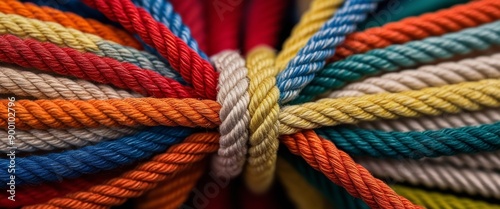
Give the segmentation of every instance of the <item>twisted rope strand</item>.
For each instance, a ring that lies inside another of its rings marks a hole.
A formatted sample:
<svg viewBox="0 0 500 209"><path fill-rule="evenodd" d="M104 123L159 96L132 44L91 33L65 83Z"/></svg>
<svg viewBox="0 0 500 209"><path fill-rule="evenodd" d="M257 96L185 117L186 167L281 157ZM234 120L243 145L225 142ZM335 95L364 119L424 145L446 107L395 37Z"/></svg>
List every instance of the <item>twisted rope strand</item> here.
<svg viewBox="0 0 500 209"><path fill-rule="evenodd" d="M97 85L84 80L74 80L62 77L57 77L47 74L42 73L38 74L23 70L17 67L4 66L0 66L0 94L14 94L17 96L31 96L40 99L55 99L55 98L88 100L94 99L98 100L115 99L136 97L140 97L140 95L122 90L118 90L106 85Z"/></svg>
<svg viewBox="0 0 500 209"><path fill-rule="evenodd" d="M334 99L323 99L313 103L306 103L302 105L287 106L283 107L280 113L280 133L285 134L290 134L298 131L301 129L313 129L322 126L332 126L343 123L348 124L357 123L361 121L372 121L378 119L395 119L401 117L418 117L424 115L434 116L446 113L457 113L463 111L474 111L489 107L498 107L500 104L500 95L498 94L500 86L500 80L483 80L476 82L468 82L438 87L425 88L421 90L409 91L398 93L384 93L369 95L358 97L350 97Z"/></svg>
<svg viewBox="0 0 500 209"><path fill-rule="evenodd" d="M135 134L139 129L136 129L127 127L107 128L100 127L98 128L76 129L68 129L64 130L60 129L36 130L33 129L25 131L21 130L16 130L15 136L16 138L15 144L17 148L15 152L32 152L42 150L47 151L57 149L65 149L75 147L82 147L90 144L94 144L105 140L121 138L127 135ZM9 143L7 130L1 129L0 132L0 152L5 153L9 153L11 149L11 145Z"/></svg>
<svg viewBox="0 0 500 209"><path fill-rule="evenodd" d="M132 0L135 4L145 9L153 17L158 21L162 23L171 30L174 35L180 38L200 56L205 59L209 59L206 55L200 48L196 40L192 36L191 30L195 29L197 33L194 33L195 37L199 38L198 41L203 41L203 40L197 31L201 30L196 27L194 28L186 26L183 22L183 20L179 14L175 12L171 2L164 0ZM196 11L190 10L195 14L199 15L200 13ZM191 6L190 9L197 8L196 6ZM179 1L180 3L185 1ZM203 42L199 43L202 44Z"/></svg>
<svg viewBox="0 0 500 209"><path fill-rule="evenodd" d="M434 158L425 158L421 160L428 161L437 164L448 164L456 167L460 167L474 169L480 169L489 170L500 171L500 151L495 151L493 152L485 152L470 154L461 154L453 156L442 157Z"/></svg>
<svg viewBox="0 0 500 209"><path fill-rule="evenodd" d="M248 130L248 126L250 119L248 107L250 98L247 90L249 85L249 81L247 77L248 70L245 66L245 60L235 51L223 51L212 57L216 69L220 72L218 89L217 102L221 104L220 117L222 122L219 129L221 135L218 153L212 160L212 168L216 174L230 178L237 176L242 170L244 165L247 152L247 144L249 135Z"/></svg>
<svg viewBox="0 0 500 209"><path fill-rule="evenodd" d="M390 178L398 182L409 183L413 185L423 185L432 188L438 188L444 190L451 190L455 192L466 193L472 195L480 195L484 197L496 198L500 198L500 174L494 171L487 171L475 170L467 168L458 168L448 165L435 164L427 162L407 160L403 161L399 160L384 159L363 158L355 160L369 170L374 175L383 178Z"/></svg>
<svg viewBox="0 0 500 209"><path fill-rule="evenodd" d="M337 10L342 4L343 0L314 0L311 4L309 9L302 16L300 20L294 27L292 31L290 36L286 39L283 45L282 49L278 54L276 61L276 67L281 70L285 68L288 62L294 58L301 48L305 46L310 38L319 30L328 19L330 19Z"/></svg>
<svg viewBox="0 0 500 209"><path fill-rule="evenodd" d="M92 128L102 126L127 126L134 127L139 125L154 126L162 125L167 126L201 127L208 128L213 128L221 123L219 117L220 105L214 101L209 100L187 99L177 99L132 98L119 100L114 99L110 100L91 100L87 101L77 100L20 100L15 102L16 122L16 128L20 130L57 128L55 129L73 128L80 128L87 127ZM1 100L1 106L6 110L0 110L5 116L1 116L0 127L7 127L7 110L8 100Z"/></svg>
<svg viewBox="0 0 500 209"><path fill-rule="evenodd" d="M348 128L342 127L317 129L317 133L332 141L343 150L353 155L357 155L390 158L412 158L416 159L424 157L434 157L446 155L454 155L460 153L471 153L485 151L494 151L500 147L500 142L497 140L500 135L500 122L493 124L488 124L475 127L448 128L435 131L431 130L419 132L418 131L406 132L389 132L368 130L357 128Z"/></svg>
<svg viewBox="0 0 500 209"><path fill-rule="evenodd" d="M345 35L353 32L356 28L356 24L364 20L367 13L374 10L379 0L346 0L344 4L335 14L331 19L326 22L323 26L308 42L287 65L286 69L277 76L277 83L280 90L280 102L285 103L296 98L301 90L305 86L314 78L314 74L323 68L326 59L334 54L336 46L340 44L345 39Z"/></svg>
<svg viewBox="0 0 500 209"><path fill-rule="evenodd" d="M326 175L332 182L345 188L352 196L360 198L372 208L379 208L383 209L394 208L421 208L395 193L389 186L380 180L373 177L368 170L357 164L354 161L349 155L342 151L337 149L334 144L316 135L313 131L310 130L292 135L285 135L280 138L282 143L286 145L293 154L299 155L305 159L310 166Z"/></svg>
<svg viewBox="0 0 500 209"><path fill-rule="evenodd" d="M172 175L187 169L193 164L200 161L207 155L217 151L219 134L213 133L204 133L202 134L193 134L186 138L182 143L172 146L166 153L155 156L153 159L138 166L132 170L102 184L96 185L86 190L75 193L69 194L64 197L53 199L46 203L42 204L24 207L24 209L47 209L66 208L70 209L91 208L107 208L116 205L122 204L126 199L140 196L146 191L155 187L160 181L173 181Z"/></svg>
<svg viewBox="0 0 500 209"><path fill-rule="evenodd" d="M35 5L31 3L22 3L17 0L5 0L0 3L0 12L7 14L17 14L29 18L37 19L43 21L55 22L67 27L72 28L87 33L94 34L103 38L104 39L112 41L116 43L132 47L137 49L141 49L141 46L138 41L134 39L131 35L124 31L113 26L103 24L100 22L92 19L84 18L70 12L64 12L48 7Z"/></svg>
<svg viewBox="0 0 500 209"><path fill-rule="evenodd" d="M64 178L76 178L86 174L96 173L101 171L114 169L120 166L127 165L139 160L148 158L155 153L161 152L165 150L173 144L179 143L184 138L194 131L178 127L174 128L154 127L131 136L127 136L113 141L105 141L94 145L88 146L75 150L70 150L59 153L52 153L44 155L36 155L16 158L16 185L37 184L44 182L52 182L59 181ZM10 176L9 171L0 171L0 177L8 177L2 180L3 188L7 187L7 183ZM0 165L8 167L10 159L0 159Z"/></svg>
<svg viewBox="0 0 500 209"><path fill-rule="evenodd" d="M141 8L135 7L133 3L128 0L83 0L83 2L105 14L110 19L118 22L127 30L140 36L143 41L157 49L162 56L167 59L174 69L178 70L185 81L193 85L196 93L203 98L212 99L216 99L216 89L218 76L209 62L199 57L199 55L185 44L182 39L178 38L164 25L154 20L148 12Z"/></svg>
<svg viewBox="0 0 500 209"><path fill-rule="evenodd" d="M278 119L280 108L278 103L279 95L279 91L276 85L276 80L275 76L279 73L278 69L274 67L275 53L273 50L267 47L257 47L248 53L247 64L249 71L250 84L249 88L250 102L248 108L251 117L249 127L250 132L248 156L248 162L244 176L246 185L254 192L259 193L265 192L271 185L273 181L279 143L278 139L279 133L279 123Z"/></svg>
<svg viewBox="0 0 500 209"><path fill-rule="evenodd" d="M155 56L143 51L139 51L133 48L121 46L115 43L103 40L99 37L91 34L83 33L74 29L64 27L58 23L46 22L28 18L17 15L7 15L0 12L0 34L11 34L23 38L32 38L42 42L49 42L61 46L66 46L84 52L90 52L100 56L104 56L116 59L121 62L128 62L136 65L139 67L156 71L165 76L177 80L181 80L180 76L172 69Z"/></svg>
<svg viewBox="0 0 500 209"><path fill-rule="evenodd" d="M445 35L441 37L433 37L418 41L409 42L402 45L393 45L383 49L376 49L363 54L355 55L351 56L346 59L330 64L317 74L311 84L304 88L300 97L294 102L301 102L308 101L330 89L337 89L346 85L346 83L362 79L365 76L373 75L382 72L391 71L395 71L405 67L415 66L419 64L432 62L441 59L450 58L459 54L469 54L474 51L487 49L494 45L500 45L500 21L488 24L479 27Z"/></svg>
<svg viewBox="0 0 500 209"><path fill-rule="evenodd" d="M243 40L241 39L242 34L241 27L245 11L245 2L242 0L237 0L233 1L204 1L204 5L207 17L207 39L211 41L208 42L208 52L210 56L225 50L236 50L240 49L240 45Z"/></svg>
<svg viewBox="0 0 500 209"><path fill-rule="evenodd" d="M395 44L402 44L414 40L418 40L433 36L439 36L447 33L459 31L466 28L471 28L500 19L500 6L496 0L482 0L480 1L473 1L469 3L455 6L432 13L427 13L417 17L412 17L406 18L397 22L386 24L380 27L371 28L361 32L356 32L348 35L343 43L337 47L336 52L333 58L334 61L344 59L354 54L363 53L378 48L383 48Z"/></svg>
<svg viewBox="0 0 500 209"><path fill-rule="evenodd" d="M41 43L31 40L24 40L11 35L0 35L0 62L15 64L27 68L34 68L45 71L51 72L55 72L61 75L70 75L79 78L105 84L112 84L117 87L125 89L130 89L147 96L164 97L185 98L196 97L192 89L152 71L142 69L132 64L119 62L113 59L102 57L89 53L82 53L74 49L66 48L61 48L53 44L47 43Z"/></svg>
<svg viewBox="0 0 500 209"><path fill-rule="evenodd" d="M331 98L360 96L367 94L373 94L385 92L400 92L410 90L416 90L428 87L435 87L469 81L476 81L491 78L500 78L500 54L494 54L494 55L462 60L458 62L448 62L435 65L428 65L415 69L385 74L379 77L368 78L364 80L346 85L342 89L329 93L326 97Z"/></svg>

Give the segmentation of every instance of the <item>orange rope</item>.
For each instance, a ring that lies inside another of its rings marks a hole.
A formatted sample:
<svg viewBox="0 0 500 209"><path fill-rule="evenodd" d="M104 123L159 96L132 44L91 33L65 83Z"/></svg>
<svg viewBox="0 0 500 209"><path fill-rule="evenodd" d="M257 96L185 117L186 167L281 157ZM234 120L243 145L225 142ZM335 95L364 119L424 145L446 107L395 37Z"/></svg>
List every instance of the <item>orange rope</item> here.
<svg viewBox="0 0 500 209"><path fill-rule="evenodd" d="M67 27L79 30L83 32L97 35L105 39L124 45L130 46L138 49L142 48L141 44L129 34L123 30L117 28L113 26L103 24L96 20L83 18L75 14L68 12L64 12L48 7L40 7L31 3L22 3L17 0L2 0L0 3L0 12L8 14L17 14L26 17L46 21L55 22Z"/></svg>
<svg viewBox="0 0 500 209"><path fill-rule="evenodd" d="M500 5L498 0L481 0L462 5L458 5L448 9L444 9L434 13L430 13L415 17L410 17L397 22L387 24L381 27L371 28L361 32L353 33L347 36L343 44L337 47L333 60L340 60L354 54L363 53L373 49L386 47L393 44L398 44L405 43L412 40L418 40L433 36L437 36L452 32L458 31L467 28L474 27L500 19Z"/></svg>
<svg viewBox="0 0 500 209"><path fill-rule="evenodd" d="M178 173L188 170L198 162L202 161L206 156L217 151L219 134L215 133L200 133L193 134L185 139L182 143L172 146L166 153L158 155L149 161L139 165L131 171L126 172L119 177L110 180L102 184L94 186L84 191L69 194L64 197L51 199L47 203L23 207L25 209L53 209L57 208L74 209L89 208L96 209L107 208L122 204L129 198L138 197L148 190L155 187L160 181L173 181Z"/></svg>
<svg viewBox="0 0 500 209"><path fill-rule="evenodd" d="M152 126L177 126L215 128L221 123L219 116L220 106L217 102L210 100L186 99L181 99L165 98L161 99L151 98L130 98L128 99L92 100L85 101L81 100L20 100L15 102L16 122L16 129L22 130L55 128L59 129L107 126L111 127L122 126L134 127L139 125ZM8 127L8 100L0 100L0 127Z"/></svg>
<svg viewBox="0 0 500 209"><path fill-rule="evenodd" d="M192 168L187 171L177 174L175 179L171 181L165 181L161 183L155 188L143 195L137 202L136 208L141 209L176 209L185 202L189 195L192 189L196 186L197 182L203 174L207 165L198 163L198 165L194 165Z"/></svg>
<svg viewBox="0 0 500 209"><path fill-rule="evenodd" d="M395 192L384 182L372 176L369 171L360 165L355 163L353 159L346 153L340 150L331 142L318 136L313 130L307 130L291 135L286 135L281 137L281 142L286 145L293 154L301 156L311 166L316 170L320 171L334 183L343 187L353 196L361 199L373 209L414 209L421 208Z"/></svg>

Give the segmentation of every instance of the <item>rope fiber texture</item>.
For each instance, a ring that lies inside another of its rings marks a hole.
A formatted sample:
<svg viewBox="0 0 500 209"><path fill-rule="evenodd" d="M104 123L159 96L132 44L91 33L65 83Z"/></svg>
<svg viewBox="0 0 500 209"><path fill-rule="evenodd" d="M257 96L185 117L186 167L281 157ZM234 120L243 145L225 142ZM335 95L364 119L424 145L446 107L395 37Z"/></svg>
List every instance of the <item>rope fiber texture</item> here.
<svg viewBox="0 0 500 209"><path fill-rule="evenodd" d="M366 76L374 75L383 72L399 70L403 68L436 61L442 59L447 59L457 55L469 54L475 51L484 50L496 45L500 45L500 21L492 23L454 33L444 35L440 37L433 37L418 41L414 41L399 45L392 45L383 49L376 49L363 54L354 55L342 60L328 65L321 71L317 73L310 85L304 88L300 97L294 102L301 102L308 101L321 94L329 90L338 89L350 82L359 80Z"/></svg>
<svg viewBox="0 0 500 209"><path fill-rule="evenodd" d="M122 26L130 32L136 34L147 44L154 47L171 65L175 69L179 71L182 77L187 83L192 84L197 95L207 99L216 99L216 89L218 76L211 64L206 60L202 59L198 54L183 42L183 40L177 37L165 26L155 20L146 10L137 7L131 2L127 0L81 0L86 4L98 10L111 20L119 22Z"/></svg>
<svg viewBox="0 0 500 209"><path fill-rule="evenodd" d="M249 134L248 129L250 118L248 107L250 98L248 92L249 81L247 77L249 71L245 66L245 60L235 51L223 51L212 57L215 67L220 71L217 102L221 104L220 117L222 122L219 129L221 135L218 153L212 160L212 168L216 174L226 177L236 177L242 170L245 163L247 152L247 146Z"/></svg>

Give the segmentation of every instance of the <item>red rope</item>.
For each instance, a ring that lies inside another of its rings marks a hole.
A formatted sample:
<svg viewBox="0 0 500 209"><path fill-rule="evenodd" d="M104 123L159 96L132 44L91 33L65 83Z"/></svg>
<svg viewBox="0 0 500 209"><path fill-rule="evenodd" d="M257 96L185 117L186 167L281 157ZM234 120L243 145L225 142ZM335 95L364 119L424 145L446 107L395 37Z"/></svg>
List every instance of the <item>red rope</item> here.
<svg viewBox="0 0 500 209"><path fill-rule="evenodd" d="M208 47L207 51L208 55L212 55L224 50L236 50L240 48L239 46L241 39L241 26L243 17L245 1L241 0L233 0L229 1L223 0L216 0L212 1L205 1L205 5L208 23L207 22L208 38Z"/></svg>
<svg viewBox="0 0 500 209"><path fill-rule="evenodd" d="M187 25L189 28L193 37L197 42L199 46L202 51L207 51L206 36L206 29L207 31L204 10L202 1L198 0L170 0L175 10L182 18L183 23Z"/></svg>
<svg viewBox="0 0 500 209"><path fill-rule="evenodd" d="M100 57L91 53L83 53L71 48L60 48L59 46L49 43L41 43L37 41L28 39L21 39L12 35L2 35L0 38L0 61L17 65L28 68L34 68L45 71L54 72L63 75L70 75L79 78L106 84L112 84L120 88L132 90L147 96L152 96L160 98L168 97L181 98L193 98L198 97L190 87L183 86L175 80L167 78L153 71L142 69L130 63L123 63L113 59L105 57Z"/></svg>
<svg viewBox="0 0 500 209"><path fill-rule="evenodd" d="M185 81L192 84L197 94L208 99L215 99L217 94L216 90L218 74L214 70L210 63L203 59L180 39L173 34L167 27L155 20L148 12L141 8L136 7L130 0L82 0L88 5L98 10L112 20L118 22L126 29L132 33L138 34L143 41L157 49L160 54L169 61L173 68L177 69Z"/></svg>

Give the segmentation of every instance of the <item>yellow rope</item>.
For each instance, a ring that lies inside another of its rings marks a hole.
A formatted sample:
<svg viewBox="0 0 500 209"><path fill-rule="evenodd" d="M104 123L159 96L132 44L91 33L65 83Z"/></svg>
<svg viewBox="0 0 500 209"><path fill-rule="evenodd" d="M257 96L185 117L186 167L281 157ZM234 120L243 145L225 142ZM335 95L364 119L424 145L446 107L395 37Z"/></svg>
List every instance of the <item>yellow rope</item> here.
<svg viewBox="0 0 500 209"><path fill-rule="evenodd" d="M276 67L281 70L285 68L287 64L297 53L301 48L305 46L308 41L322 26L327 20L331 18L337 9L342 4L343 0L314 0L311 5L310 9L303 15L300 21L294 28L289 38L288 37L283 46L282 51L278 55L276 62Z"/></svg>
<svg viewBox="0 0 500 209"><path fill-rule="evenodd" d="M317 190L312 186L285 160L281 158L278 158L277 167L277 173L278 177L282 183L285 188L289 198L294 202L297 209L330 209L334 208L328 200Z"/></svg>
<svg viewBox="0 0 500 209"><path fill-rule="evenodd" d="M457 84L412 91L408 91L397 93L384 93L354 97L349 97L333 99L324 99L314 102L297 105L283 107L279 115L280 125L280 134L292 134L304 129L314 129L323 126L332 126L340 124L351 124L363 121L372 121L378 119L395 119L401 117L418 117L424 115L429 115L433 116L445 113L457 113L464 110L471 111L481 110L484 107L500 107L500 80L496 79L488 79L476 82L466 82Z"/></svg>
<svg viewBox="0 0 500 209"><path fill-rule="evenodd" d="M253 191L258 193L266 191L273 181L277 155L278 145L279 127L278 116L280 107L278 103L279 95L279 91L275 84L277 83L275 77L278 73L278 69L274 67L275 53L272 49L265 47L257 47L248 54L247 60L248 76L250 80L249 89L250 102L248 107L251 119L249 127L250 131L250 136L249 140L250 146L248 151L249 155L245 175L245 180L248 187Z"/></svg>

